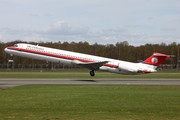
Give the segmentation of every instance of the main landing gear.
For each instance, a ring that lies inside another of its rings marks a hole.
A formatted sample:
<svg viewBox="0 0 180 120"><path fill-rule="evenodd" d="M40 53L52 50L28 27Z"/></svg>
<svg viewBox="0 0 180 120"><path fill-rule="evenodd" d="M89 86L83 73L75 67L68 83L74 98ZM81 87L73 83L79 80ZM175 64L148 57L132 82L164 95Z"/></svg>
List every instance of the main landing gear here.
<svg viewBox="0 0 180 120"><path fill-rule="evenodd" d="M90 74L92 77L95 76L94 70L92 70L91 69Z"/></svg>

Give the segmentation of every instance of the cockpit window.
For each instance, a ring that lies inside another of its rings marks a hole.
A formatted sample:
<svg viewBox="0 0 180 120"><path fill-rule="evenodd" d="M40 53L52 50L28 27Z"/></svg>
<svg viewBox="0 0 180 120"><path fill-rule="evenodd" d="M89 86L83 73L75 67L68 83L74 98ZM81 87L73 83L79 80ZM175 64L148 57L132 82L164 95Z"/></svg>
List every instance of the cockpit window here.
<svg viewBox="0 0 180 120"><path fill-rule="evenodd" d="M18 47L18 45L16 44L14 44L14 47Z"/></svg>

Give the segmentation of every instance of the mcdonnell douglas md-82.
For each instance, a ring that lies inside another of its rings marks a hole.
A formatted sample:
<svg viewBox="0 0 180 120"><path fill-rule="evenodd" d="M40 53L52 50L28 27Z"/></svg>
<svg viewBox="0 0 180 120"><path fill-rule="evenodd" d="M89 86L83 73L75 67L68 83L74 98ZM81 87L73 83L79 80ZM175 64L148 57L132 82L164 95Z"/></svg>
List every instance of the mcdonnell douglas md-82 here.
<svg viewBox="0 0 180 120"><path fill-rule="evenodd" d="M84 68L86 68L90 70L90 75L93 76L95 75L94 71L97 70L101 70L110 72L114 73L125 74L134 74L151 73L156 72L157 67L165 60L170 58L172 56L156 52L151 55L150 57L143 61L139 63L135 63L119 60L102 57L91 55L74 52L57 49L45 47L37 45L33 45L24 43L19 43L12 46L10 46L4 49L5 51L6 52L12 55L24 57L41 60L70 65L78 66Z"/></svg>

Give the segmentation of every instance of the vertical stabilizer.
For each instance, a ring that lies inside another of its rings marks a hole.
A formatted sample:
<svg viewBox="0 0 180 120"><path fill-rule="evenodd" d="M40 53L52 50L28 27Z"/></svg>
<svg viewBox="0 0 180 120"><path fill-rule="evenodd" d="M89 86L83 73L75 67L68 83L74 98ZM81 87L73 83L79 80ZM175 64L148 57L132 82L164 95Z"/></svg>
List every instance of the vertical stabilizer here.
<svg viewBox="0 0 180 120"><path fill-rule="evenodd" d="M154 54L150 56L150 57L143 61L143 63L149 64L152 65L158 66L164 62L165 60L170 58L172 56L164 54L155 52L156 53L152 53Z"/></svg>

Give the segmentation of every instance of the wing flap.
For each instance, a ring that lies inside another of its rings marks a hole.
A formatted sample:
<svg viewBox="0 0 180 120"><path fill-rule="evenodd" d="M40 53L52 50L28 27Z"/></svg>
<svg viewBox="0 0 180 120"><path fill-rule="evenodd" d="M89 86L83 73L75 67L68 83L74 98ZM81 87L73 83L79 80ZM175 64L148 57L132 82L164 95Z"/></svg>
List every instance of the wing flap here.
<svg viewBox="0 0 180 120"><path fill-rule="evenodd" d="M78 61L80 60L74 60L70 63L73 65L74 65L85 68L92 70L97 70L102 66L108 62L108 61L94 62L87 62L89 63Z"/></svg>

